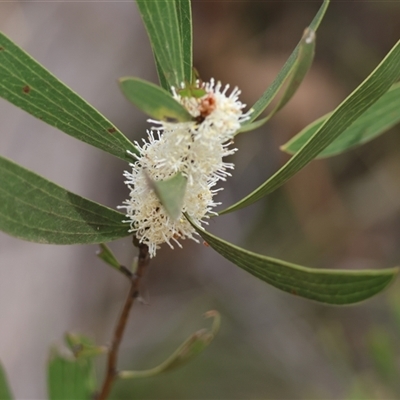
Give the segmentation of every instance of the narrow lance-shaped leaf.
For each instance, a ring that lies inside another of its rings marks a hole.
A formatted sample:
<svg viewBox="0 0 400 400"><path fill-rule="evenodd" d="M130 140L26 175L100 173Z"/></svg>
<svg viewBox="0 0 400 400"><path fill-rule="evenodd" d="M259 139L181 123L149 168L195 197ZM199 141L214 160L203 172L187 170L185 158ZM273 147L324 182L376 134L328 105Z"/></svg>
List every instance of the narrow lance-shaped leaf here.
<svg viewBox="0 0 400 400"><path fill-rule="evenodd" d="M121 265L116 258L114 254L111 250L106 244L100 242L99 247L100 245L100 250L96 255L106 263L114 268L118 270L120 270Z"/></svg>
<svg viewBox="0 0 400 400"><path fill-rule="evenodd" d="M400 83L397 83L374 104L369 108L334 141L320 153L318 154L318 158L330 157L341 153L368 142L373 139L382 134L400 122ZM296 153L312 136L323 124L330 115L329 113L310 124L280 148L290 154Z"/></svg>
<svg viewBox="0 0 400 400"><path fill-rule="evenodd" d="M183 64L185 80L186 82L191 83L192 81L193 61L192 38L192 22L191 5L190 0L175 0L179 23L182 46Z"/></svg>
<svg viewBox="0 0 400 400"><path fill-rule="evenodd" d="M39 119L80 140L127 161L132 161L126 151L137 153L136 147L109 121L101 114L78 95L64 84L4 35L0 32L0 96Z"/></svg>
<svg viewBox="0 0 400 400"><path fill-rule="evenodd" d="M108 246L104 243L100 243L99 245L100 247L100 251L95 254L107 264L118 271L119 272L126 276L126 277L131 278L135 270L135 267L131 270L124 266L119 263L114 254Z"/></svg>
<svg viewBox="0 0 400 400"><path fill-rule="evenodd" d="M181 215L184 197L185 195L187 180L180 172L171 178L163 181L154 181L148 178L148 182L150 186L153 190L168 214L171 218L171 219L175 220Z"/></svg>
<svg viewBox="0 0 400 400"><path fill-rule="evenodd" d="M14 398L12 394L8 383L6 374L0 362L0 399L3 400L13 400Z"/></svg>
<svg viewBox="0 0 400 400"><path fill-rule="evenodd" d="M182 42L180 32L178 12L175 5L175 1L167 0L150 1L146 0L136 0L142 18L149 36L154 55L158 62L165 78L170 86L178 86L184 81L185 77L183 61L183 55Z"/></svg>
<svg viewBox="0 0 400 400"><path fill-rule="evenodd" d="M92 400L96 388L95 384L93 361L89 358L84 358L78 359L61 355L58 350L52 348L50 359L48 366L48 395L50 400Z"/></svg>
<svg viewBox="0 0 400 400"><path fill-rule="evenodd" d="M111 241L129 235L129 226L122 222L124 215L109 208L74 194L36 174L0 156L0 230L19 238L39 243L60 244L98 243Z"/></svg>
<svg viewBox="0 0 400 400"><path fill-rule="evenodd" d="M301 40L299 46L298 55L294 65L293 71L290 76L288 84L286 89L282 97L274 110L274 114L275 113L285 106L295 93L309 70L312 64L315 54L316 34L314 30L310 28L306 28L304 32Z"/></svg>
<svg viewBox="0 0 400 400"><path fill-rule="evenodd" d="M400 41L399 41L364 82L343 101L317 131L292 158L271 177L254 191L238 202L219 213L222 214L237 210L252 204L278 188L310 162L324 149L331 143L360 116L382 96L388 91L392 84L398 80L400 76Z"/></svg>
<svg viewBox="0 0 400 400"><path fill-rule="evenodd" d="M298 55L299 49L302 42L302 39L293 51L273 82L267 89L256 103L252 107L253 111L249 120L245 122L244 126L252 122L262 113L275 97L278 92L285 82L288 77L292 74ZM327 9L329 4L329 0L325 0L309 26L310 30L316 32L322 20Z"/></svg>
<svg viewBox="0 0 400 400"><path fill-rule="evenodd" d="M385 289L398 273L399 269L395 268L378 270L341 270L308 268L258 254L246 250L221 239L207 232L188 218L192 225L204 240L215 250L224 257L244 270L275 287L289 293L320 302L337 305L356 303L371 297Z"/></svg>
<svg viewBox="0 0 400 400"><path fill-rule="evenodd" d="M158 86L144 80L138 78L126 77L119 80L120 86L125 96L140 109L151 117L157 120L176 123L179 122L191 121L193 118L190 113L165 90Z"/></svg>
<svg viewBox="0 0 400 400"><path fill-rule="evenodd" d="M269 115L261 119L252 122L246 123L249 121L244 122L241 126L240 129L234 134L236 135L240 133L248 132L257 129L265 124L271 117L270 113Z"/></svg>
<svg viewBox="0 0 400 400"><path fill-rule="evenodd" d="M206 318L212 317L214 320L211 330L205 329L199 330L190 337L165 361L161 364L149 370L135 371L121 371L118 375L119 378L124 379L145 378L157 375L161 373L167 372L182 366L204 351L205 349L211 342L219 331L220 323L220 314L214 310L210 310L205 315Z"/></svg>
<svg viewBox="0 0 400 400"><path fill-rule="evenodd" d="M160 84L162 88L169 92L171 91L171 87L166 78L165 77L164 73L158 60L156 56L155 58L155 61L157 72L159 79Z"/></svg>
<svg viewBox="0 0 400 400"><path fill-rule="evenodd" d="M304 32L303 36L299 44L299 48L296 59L288 76L289 80L282 96L278 103L268 115L260 120L255 121L248 123L245 122L238 133L253 130L261 126L269 120L281 109L286 105L293 96L302 82L309 69L311 67L315 52L315 48L316 36L315 31L308 27Z"/></svg>

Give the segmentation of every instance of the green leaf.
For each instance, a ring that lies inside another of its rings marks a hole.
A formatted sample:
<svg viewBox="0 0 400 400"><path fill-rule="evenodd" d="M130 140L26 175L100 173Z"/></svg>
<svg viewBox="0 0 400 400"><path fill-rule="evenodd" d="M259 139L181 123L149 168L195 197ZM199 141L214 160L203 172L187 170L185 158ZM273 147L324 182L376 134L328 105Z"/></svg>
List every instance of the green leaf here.
<svg viewBox="0 0 400 400"><path fill-rule="evenodd" d="M134 269L130 270L126 267L120 264L111 250L106 244L102 243L99 244L101 250L97 253L97 256L104 261L104 262L120 272L127 277L130 278L132 277ZM134 265L136 267L135 262Z"/></svg>
<svg viewBox="0 0 400 400"><path fill-rule="evenodd" d="M181 215L183 203L184 198L186 190L187 179L180 172L171 178L163 181L154 181L148 178L149 185L154 191L163 206L171 219L175 220Z"/></svg>
<svg viewBox="0 0 400 400"><path fill-rule="evenodd" d="M161 67L161 66L157 58L155 56L155 61L157 72L159 79L160 84L162 88L169 92L171 91L171 87L166 79Z"/></svg>
<svg viewBox="0 0 400 400"><path fill-rule="evenodd" d="M106 244L102 243L99 244L99 245L101 249L97 254L97 256L109 265L118 270L120 270L121 265L120 264L111 250Z"/></svg>
<svg viewBox="0 0 400 400"><path fill-rule="evenodd" d="M118 212L74 194L28 170L0 156L0 230L22 239L39 243L58 244L98 243L117 239L129 235L128 225L122 222L124 215Z"/></svg>
<svg viewBox="0 0 400 400"><path fill-rule="evenodd" d="M400 122L400 83L397 83L374 104L369 108L335 140L318 155L318 158L330 157L339 154L369 141L384 133L395 125ZM331 114L327 114L306 127L280 148L284 151L290 154L296 153L312 136L323 124Z"/></svg>
<svg viewBox="0 0 400 400"><path fill-rule="evenodd" d="M370 355L374 362L377 371L383 380L387 383L398 383L398 379L400 370L397 365L396 345L391 336L383 327L374 326L368 333L368 346Z"/></svg>
<svg viewBox="0 0 400 400"><path fill-rule="evenodd" d="M299 44L299 48L297 57L293 67L293 71L290 75L288 85L274 112L276 112L282 108L283 108L292 97L295 93L309 70L312 64L314 57L315 51L316 35L315 31L310 28L306 28L304 32L301 40Z"/></svg>
<svg viewBox="0 0 400 400"><path fill-rule="evenodd" d="M192 80L193 62L192 37L192 20L191 7L190 0L175 0L179 23L180 31L180 35L182 43L183 64L184 70L185 81L191 84Z"/></svg>
<svg viewBox="0 0 400 400"><path fill-rule="evenodd" d="M76 359L85 358L90 358L106 353L109 349L105 346L99 346L95 345L92 339L82 335L74 333L68 332L65 336L65 341L68 347L71 351Z"/></svg>
<svg viewBox="0 0 400 400"><path fill-rule="evenodd" d="M250 205L259 200L267 194L272 192L282 185L311 161L324 149L330 144L382 96L388 91L392 84L398 80L400 76L400 40L363 83L342 102L318 130L290 160L271 177L254 191L238 202L219 213L222 214L234 211Z"/></svg>
<svg viewBox="0 0 400 400"><path fill-rule="evenodd" d="M0 96L34 116L68 134L69 135L127 161L131 161L131 157L127 154L128 150L133 153L137 153L137 149L115 126L84 100L64 84L4 35L0 32Z"/></svg>
<svg viewBox="0 0 400 400"><path fill-rule="evenodd" d="M273 116L269 114L269 115L261 119L251 122L249 122L247 121L242 124L240 128L235 134L236 135L240 133L242 133L252 131L264 125L264 124Z"/></svg>
<svg viewBox="0 0 400 400"><path fill-rule="evenodd" d="M155 58L158 62L165 77L170 86L178 87L185 80L185 75L183 61L183 55L182 42L180 33L179 18L174 0L160 0L156 1L140 0L136 0L140 12L149 37Z"/></svg>
<svg viewBox="0 0 400 400"><path fill-rule="evenodd" d="M289 78L288 84L280 100L271 112L265 117L260 120L254 121L249 123L246 121L238 132L239 133L256 129L261 126L274 116L277 112L285 106L293 96L302 82L309 69L311 67L315 52L315 48L316 36L315 31L308 27L304 32L303 36L298 46L299 46L296 59L289 73L285 79Z"/></svg>
<svg viewBox="0 0 400 400"><path fill-rule="evenodd" d="M192 121L193 119L190 113L165 90L158 86L138 78L126 77L119 80L120 86L125 96L140 109L151 117L157 120L175 123L180 122Z"/></svg>
<svg viewBox="0 0 400 400"><path fill-rule="evenodd" d="M211 330L205 329L200 330L195 333L184 342L168 359L158 366L148 370L138 371L122 371L118 374L118 378L125 379L144 378L154 376L180 367L204 351L215 337L219 330L220 324L220 314L214 310L210 310L205 315L206 319L210 317L214 318L213 324Z"/></svg>
<svg viewBox="0 0 400 400"><path fill-rule="evenodd" d="M249 124L257 118L262 113L275 97L289 76L293 74L296 68L296 64L300 47L303 42L304 36L294 50L272 83L263 94L259 100L252 106L253 111L249 120L243 125ZM325 0L309 26L310 30L316 32L324 16L329 4L329 0Z"/></svg>
<svg viewBox="0 0 400 400"><path fill-rule="evenodd" d="M50 360L48 366L48 394L50 400L92 400L95 390L95 381L93 363L90 358L83 358L77 359L60 354L58 350L53 349L51 353Z"/></svg>
<svg viewBox="0 0 400 400"><path fill-rule="evenodd" d="M398 268L378 270L341 270L308 268L258 254L249 251L234 245L213 235L194 223L187 215L189 221L200 235L214 250L233 263L253 275L277 288L289 293L320 302L337 305L356 303L369 298L382 291L393 281L399 270Z"/></svg>
<svg viewBox="0 0 400 400"><path fill-rule="evenodd" d="M11 392L6 375L6 374L0 362L0 399L3 400L13 400L14 398Z"/></svg>

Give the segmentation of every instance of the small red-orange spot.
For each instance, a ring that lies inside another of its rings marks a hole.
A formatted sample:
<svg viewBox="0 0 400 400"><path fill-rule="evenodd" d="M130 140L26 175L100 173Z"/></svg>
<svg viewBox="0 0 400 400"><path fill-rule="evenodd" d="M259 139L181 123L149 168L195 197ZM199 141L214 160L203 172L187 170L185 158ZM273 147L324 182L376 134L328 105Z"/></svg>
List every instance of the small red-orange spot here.
<svg viewBox="0 0 400 400"><path fill-rule="evenodd" d="M297 295L297 291L293 289L291 289L291 294L296 295Z"/></svg>
<svg viewBox="0 0 400 400"><path fill-rule="evenodd" d="M112 127L107 130L107 131L112 134L113 133L117 132L116 131L116 128Z"/></svg>
<svg viewBox="0 0 400 400"><path fill-rule="evenodd" d="M28 93L30 92L31 88L27 85L23 87L23 92L27 94Z"/></svg>
<svg viewBox="0 0 400 400"><path fill-rule="evenodd" d="M199 109L201 118L204 118L211 114L215 109L216 107L216 101L214 96L210 92L205 98L201 100Z"/></svg>
<svg viewBox="0 0 400 400"><path fill-rule="evenodd" d="M0 46L0 51L3 51L4 49L4 47Z"/></svg>
<svg viewBox="0 0 400 400"><path fill-rule="evenodd" d="M206 241L203 241L203 245L207 247L211 247L210 246Z"/></svg>

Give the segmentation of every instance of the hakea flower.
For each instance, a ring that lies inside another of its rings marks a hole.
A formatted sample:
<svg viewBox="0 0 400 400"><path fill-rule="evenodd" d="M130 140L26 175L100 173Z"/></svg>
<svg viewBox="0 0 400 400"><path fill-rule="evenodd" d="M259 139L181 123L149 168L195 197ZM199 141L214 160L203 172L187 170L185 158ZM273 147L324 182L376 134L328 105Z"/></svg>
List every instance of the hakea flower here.
<svg viewBox="0 0 400 400"><path fill-rule="evenodd" d="M144 140L142 145L136 142L139 152L136 162L131 164L132 172L125 171L126 183L130 189L130 196L120 208L125 208L127 212L128 222L139 241L148 245L150 256L154 257L160 244L167 243L173 248L172 241L181 246L178 240L188 238L196 241L196 232L183 215L185 212L199 225L204 224L215 206L219 204L214 202L213 197L220 189L213 189L219 180L224 180L231 175L229 171L234 168L234 164L224 162L223 158L233 154L237 149L229 147L235 134L245 120L249 119L250 112L243 114L242 109L246 106L238 100L240 92L236 87L227 97L228 85L221 91L222 85L211 80L208 84L197 82L195 89L201 90L201 97L183 94L186 90L183 84L180 90L172 89L173 97L194 117L193 121L178 123L148 120L157 126L148 131L148 141ZM187 186L183 201L182 214L177 220L172 220L149 185L149 179L156 181L164 180L172 177L180 172L187 178Z"/></svg>

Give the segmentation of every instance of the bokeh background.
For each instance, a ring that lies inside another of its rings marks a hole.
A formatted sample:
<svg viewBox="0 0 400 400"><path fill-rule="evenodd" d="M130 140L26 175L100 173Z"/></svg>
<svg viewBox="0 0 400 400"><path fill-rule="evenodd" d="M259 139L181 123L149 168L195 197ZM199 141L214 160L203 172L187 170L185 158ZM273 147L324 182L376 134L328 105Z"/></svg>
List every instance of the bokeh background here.
<svg viewBox="0 0 400 400"><path fill-rule="evenodd" d="M143 285L144 305L135 305L121 350L120 367L124 369L145 369L160 363L192 332L210 323L201 317L209 309L218 309L222 315L222 330L207 350L184 368L159 377L116 384L112 397L119 399L400 399L400 286L397 282L385 293L363 304L343 308L322 306L279 291L254 278L204 246L185 242L183 250L163 247L152 262ZM299 264L321 268L383 268L400 264L400 126L368 144L332 159L313 162L280 189L247 209L211 221L210 231L251 250ZM61 345L64 332L73 330L93 336L98 343L109 343L115 321L128 288L125 279L95 257L97 246L48 246L23 242L0 233L0 356L17 399L44 399L46 395L45 367L51 345ZM156 74L147 37L134 1L79 1L45 2L33 1L0 2L0 29L115 123L133 141L145 136L146 117L126 101L117 86L118 77L132 75L156 82ZM219 198L227 206L257 187L289 158L278 147L311 121L336 107L369 73L400 37L400 2L333 1L318 32L316 61L300 90L287 107L264 128L237 137L236 169ZM274 78L320 5L320 1L193 1L195 65L204 81L212 77L242 88L242 100L251 106ZM76 193L115 208L129 195L121 175L127 164L60 132L1 100L0 111L0 153ZM123 263L129 264L135 252L128 237L111 245ZM104 359L99 362L99 381L103 371Z"/></svg>

